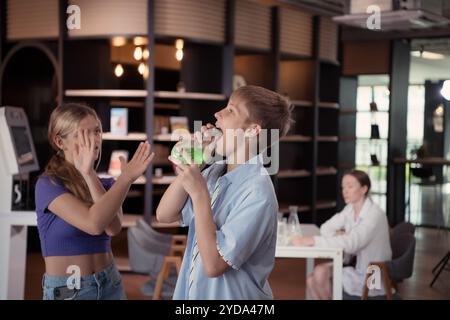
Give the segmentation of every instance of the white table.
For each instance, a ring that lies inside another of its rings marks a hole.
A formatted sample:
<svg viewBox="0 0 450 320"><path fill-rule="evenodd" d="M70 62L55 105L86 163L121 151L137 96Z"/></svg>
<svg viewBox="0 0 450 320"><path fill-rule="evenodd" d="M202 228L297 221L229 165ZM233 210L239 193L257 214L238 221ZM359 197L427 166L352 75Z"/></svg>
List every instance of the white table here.
<svg viewBox="0 0 450 320"><path fill-rule="evenodd" d="M28 226L37 226L36 213L33 211L15 211L13 212L0 212L0 300L11 299L23 299L24 295L27 248L27 230Z"/></svg>
<svg viewBox="0 0 450 320"><path fill-rule="evenodd" d="M288 245L285 246L277 245L276 250L275 257L280 258L306 258L306 276L312 272L314 268L314 259L316 258L333 259L333 300L342 300L342 283L343 261L343 252L341 248L333 248L303 247ZM319 228L313 224L301 224L301 228L303 236L313 236L321 234Z"/></svg>

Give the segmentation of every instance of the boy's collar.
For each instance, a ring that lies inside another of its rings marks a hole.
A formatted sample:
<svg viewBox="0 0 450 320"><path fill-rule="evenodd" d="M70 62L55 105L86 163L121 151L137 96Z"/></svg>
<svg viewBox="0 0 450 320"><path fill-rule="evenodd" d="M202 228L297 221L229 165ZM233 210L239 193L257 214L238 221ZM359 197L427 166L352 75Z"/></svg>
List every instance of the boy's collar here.
<svg viewBox="0 0 450 320"><path fill-rule="evenodd" d="M231 183L241 183L246 180L246 179L256 175L262 174L263 162L263 158L262 154L258 154L229 172L225 173L221 178ZM216 165L226 169L227 163L223 160L216 163ZM220 174L222 171L218 169L217 172Z"/></svg>

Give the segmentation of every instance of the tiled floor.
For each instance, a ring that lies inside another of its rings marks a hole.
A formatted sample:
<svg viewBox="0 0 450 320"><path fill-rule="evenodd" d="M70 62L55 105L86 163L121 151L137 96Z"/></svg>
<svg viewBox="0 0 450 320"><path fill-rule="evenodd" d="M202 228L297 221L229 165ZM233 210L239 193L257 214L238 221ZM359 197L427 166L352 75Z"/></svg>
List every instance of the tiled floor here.
<svg viewBox="0 0 450 320"><path fill-rule="evenodd" d="M403 299L450 299L450 272L444 270L432 289L428 286L432 278L432 268L450 249L450 232L446 231L427 228L417 228L416 233L417 244L413 276L399 285L399 292ZM269 280L276 299L305 299L305 263L303 259L277 259L274 269ZM44 270L43 260L39 253L28 254L25 296L26 299L41 299L41 277ZM143 283L149 280L148 276L127 273L123 273L123 279L128 299L152 299L141 293L140 289ZM113 241L113 248L116 253L126 251L126 246L122 245L126 242L125 233Z"/></svg>

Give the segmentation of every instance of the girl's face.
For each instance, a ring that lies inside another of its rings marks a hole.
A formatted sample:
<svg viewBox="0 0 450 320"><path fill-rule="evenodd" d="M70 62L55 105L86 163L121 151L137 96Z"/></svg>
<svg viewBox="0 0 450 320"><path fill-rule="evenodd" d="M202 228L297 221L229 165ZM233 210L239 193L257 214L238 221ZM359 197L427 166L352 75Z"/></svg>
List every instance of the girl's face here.
<svg viewBox="0 0 450 320"><path fill-rule="evenodd" d="M360 182L353 176L348 174L343 177L342 182L342 193L344 200L346 204L353 203L355 203L363 199L368 190L367 186L361 186Z"/></svg>
<svg viewBox="0 0 450 320"><path fill-rule="evenodd" d="M238 139L234 139L238 134L242 134L245 132L247 137L252 127L250 122L248 109L246 108L244 104L239 102L239 99L230 98L227 106L214 114L215 118L217 119L215 126L221 129L223 133L216 143L216 152L222 156L226 157L237 151L238 145ZM227 141L227 135L229 140L233 141Z"/></svg>
<svg viewBox="0 0 450 320"><path fill-rule="evenodd" d="M82 120L79 124L78 129L87 130L89 137L94 137L95 149L95 158L98 159L100 153L102 141L101 134L101 130L100 125L95 117L89 115ZM72 156L74 152L78 146L78 130L74 130L68 134L61 140L66 160L72 163Z"/></svg>

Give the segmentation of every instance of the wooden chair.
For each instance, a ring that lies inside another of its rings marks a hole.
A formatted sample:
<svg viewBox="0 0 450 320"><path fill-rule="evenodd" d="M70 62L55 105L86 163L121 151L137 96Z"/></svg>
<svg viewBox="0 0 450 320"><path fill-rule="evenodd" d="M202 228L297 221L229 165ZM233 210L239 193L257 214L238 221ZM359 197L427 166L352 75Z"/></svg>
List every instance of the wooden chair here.
<svg viewBox="0 0 450 320"><path fill-rule="evenodd" d="M163 286L164 282L169 276L170 270L172 266L175 266L177 273L179 274L181 268L182 260L186 246L187 239L185 235L174 235L172 238L172 242L170 250L169 255L165 257L160 271L158 275L153 296L153 300L159 300L161 297L161 293Z"/></svg>
<svg viewBox="0 0 450 320"><path fill-rule="evenodd" d="M392 288L398 289L396 284L408 278L412 275L413 269L415 250L415 245L416 243L414 235L407 233L402 233L400 234L394 234L391 239L392 253L392 260L383 262L374 262L369 264L369 266L377 266L379 267L384 284L386 293L386 299L392 300ZM367 285L367 281L371 273L367 273L366 276L363 291L362 300L368 300L368 293L369 289Z"/></svg>

